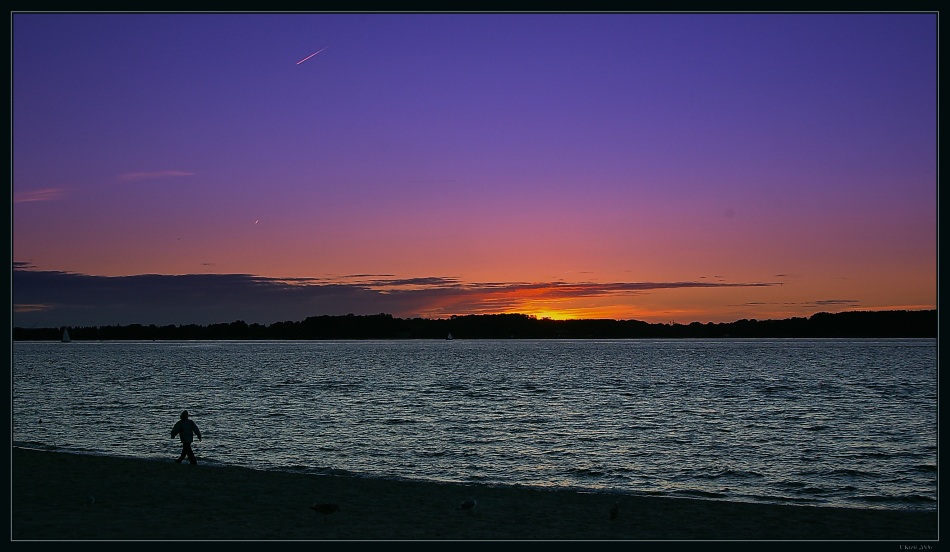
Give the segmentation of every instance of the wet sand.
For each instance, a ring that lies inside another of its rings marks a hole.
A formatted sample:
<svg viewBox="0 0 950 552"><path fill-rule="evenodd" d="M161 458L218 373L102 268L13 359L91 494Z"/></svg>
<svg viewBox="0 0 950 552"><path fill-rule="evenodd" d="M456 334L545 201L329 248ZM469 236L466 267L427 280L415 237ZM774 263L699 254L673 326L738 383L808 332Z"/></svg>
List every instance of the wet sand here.
<svg viewBox="0 0 950 552"><path fill-rule="evenodd" d="M168 462L66 454L14 448L11 455L12 511L12 541L57 540L371 540L457 541L462 540L689 541L858 541L887 543L893 549L938 540L938 513L886 510L774 505L574 492L570 491L405 481L261 471L235 467L193 466ZM310 508L315 503L337 504L338 510L325 515ZM478 503L473 511L456 510L457 506L472 496ZM619 508L615 518L610 513L616 500Z"/></svg>

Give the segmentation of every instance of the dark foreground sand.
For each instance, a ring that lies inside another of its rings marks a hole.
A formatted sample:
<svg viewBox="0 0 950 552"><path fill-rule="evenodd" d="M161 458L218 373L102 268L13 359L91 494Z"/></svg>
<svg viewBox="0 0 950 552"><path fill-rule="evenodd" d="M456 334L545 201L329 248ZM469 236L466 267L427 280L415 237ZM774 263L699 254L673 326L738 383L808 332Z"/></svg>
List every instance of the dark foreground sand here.
<svg viewBox="0 0 950 552"><path fill-rule="evenodd" d="M885 541L894 549L939 539L937 513L770 505L714 501L621 496L619 516L609 519L614 495L519 488L414 482L272 472L151 461L54 453L15 448L12 452L12 540L511 540L842 541ZM309 508L314 502L339 504L339 510L326 516ZM478 502L475 512L458 511L455 507L471 496Z"/></svg>

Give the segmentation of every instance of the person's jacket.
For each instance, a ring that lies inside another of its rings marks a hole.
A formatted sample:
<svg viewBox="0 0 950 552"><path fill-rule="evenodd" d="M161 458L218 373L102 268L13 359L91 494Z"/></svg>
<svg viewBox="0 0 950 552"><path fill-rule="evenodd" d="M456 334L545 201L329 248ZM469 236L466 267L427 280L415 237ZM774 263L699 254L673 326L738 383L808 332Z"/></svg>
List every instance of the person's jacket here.
<svg viewBox="0 0 950 552"><path fill-rule="evenodd" d="M189 419L184 419L178 421L174 426L171 432L171 436L173 439L176 435L180 435L181 441L185 443L191 443L193 440L193 436L196 435L200 440L201 434L196 423Z"/></svg>

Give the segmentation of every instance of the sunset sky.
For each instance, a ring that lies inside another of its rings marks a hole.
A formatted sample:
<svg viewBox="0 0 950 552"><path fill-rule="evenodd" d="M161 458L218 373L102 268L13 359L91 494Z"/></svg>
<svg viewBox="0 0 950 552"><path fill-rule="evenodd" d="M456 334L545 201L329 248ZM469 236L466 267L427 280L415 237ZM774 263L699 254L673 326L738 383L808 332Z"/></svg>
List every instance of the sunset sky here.
<svg viewBox="0 0 950 552"><path fill-rule="evenodd" d="M786 318L826 311L937 308L937 14L876 14L498 14L91 14L13 13L12 20L12 266L13 324L20 327L294 321L317 315L388 313L403 318L515 312L551 318L606 318L683 323Z"/></svg>

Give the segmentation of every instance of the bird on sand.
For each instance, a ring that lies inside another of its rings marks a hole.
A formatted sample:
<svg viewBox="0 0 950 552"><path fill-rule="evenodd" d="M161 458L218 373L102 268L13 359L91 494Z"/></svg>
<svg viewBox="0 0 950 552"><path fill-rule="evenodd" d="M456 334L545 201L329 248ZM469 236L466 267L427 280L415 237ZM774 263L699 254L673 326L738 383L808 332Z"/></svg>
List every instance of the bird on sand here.
<svg viewBox="0 0 950 552"><path fill-rule="evenodd" d="M320 513L325 515L333 513L339 510L339 505L334 503L315 503L308 508L315 510Z"/></svg>
<svg viewBox="0 0 950 552"><path fill-rule="evenodd" d="M469 498L463 502L458 506L457 506L456 510L461 510L474 511L477 505L477 501L473 498Z"/></svg>
<svg viewBox="0 0 950 552"><path fill-rule="evenodd" d="M612 520L617 518L619 514L619 504L618 502L614 502L610 510L609 514L609 518Z"/></svg>

